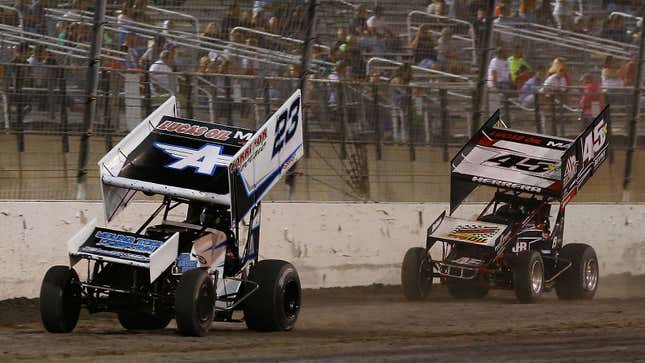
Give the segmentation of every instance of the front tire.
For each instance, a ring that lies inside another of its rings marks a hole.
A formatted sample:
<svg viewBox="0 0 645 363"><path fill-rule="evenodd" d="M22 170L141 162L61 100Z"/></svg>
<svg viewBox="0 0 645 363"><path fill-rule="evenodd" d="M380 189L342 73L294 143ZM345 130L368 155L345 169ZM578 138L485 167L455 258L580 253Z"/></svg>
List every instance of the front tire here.
<svg viewBox="0 0 645 363"><path fill-rule="evenodd" d="M409 249L406 253L402 264L401 275L401 281L404 295L407 300L416 301L426 299L430 293L432 286L432 270L431 263L424 248L419 247L415 247ZM429 262L430 276L428 276L428 266Z"/></svg>
<svg viewBox="0 0 645 363"><path fill-rule="evenodd" d="M522 303L532 303L537 301L540 297L543 291L544 285L544 264L540 253L536 251L531 250L516 256L513 260L512 268L513 280L513 285L516 297Z"/></svg>
<svg viewBox="0 0 645 363"><path fill-rule="evenodd" d="M184 336L204 336L208 331L214 318L215 293L212 279L204 269L194 269L183 273L175 294L175 311L177 327L180 334Z"/></svg>
<svg viewBox="0 0 645 363"><path fill-rule="evenodd" d="M251 270L247 279L258 284L259 288L244 302L244 315L246 324L249 329L259 331L288 331L293 329L299 313L301 302L301 287L299 277L294 266L285 261L277 260L264 260L257 263Z"/></svg>
<svg viewBox="0 0 645 363"><path fill-rule="evenodd" d="M593 299L598 288L599 274L597 255L591 246L584 244L569 244L562 247L559 257L571 261L572 265L556 280L556 292L559 299L569 300L578 299Z"/></svg>
<svg viewBox="0 0 645 363"><path fill-rule="evenodd" d="M79 318L81 302L81 288L79 278L75 270L65 266L53 266L46 273L41 286L40 295L40 307L41 319L46 330L52 333L70 333L75 327Z"/></svg>
<svg viewBox="0 0 645 363"><path fill-rule="evenodd" d="M168 317L138 312L118 312L118 319L123 328L127 330L157 330L166 328L172 318Z"/></svg>

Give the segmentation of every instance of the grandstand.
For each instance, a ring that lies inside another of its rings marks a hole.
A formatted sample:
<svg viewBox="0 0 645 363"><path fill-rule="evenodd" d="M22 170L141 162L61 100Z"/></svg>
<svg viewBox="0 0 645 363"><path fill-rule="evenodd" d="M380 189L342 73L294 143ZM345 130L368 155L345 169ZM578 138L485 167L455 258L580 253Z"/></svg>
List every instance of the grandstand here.
<svg viewBox="0 0 645 363"><path fill-rule="evenodd" d="M472 132L473 101L481 43L483 2L471 1L318 0L305 85L306 137L310 146L307 160L297 168L294 188L277 189L274 199L445 200L448 187L438 185L448 170L447 160ZM197 0L107 1L96 115L92 124L89 177L96 178L95 160L171 94L178 98L182 117L255 128L300 84L305 54L308 1ZM532 10L519 1L498 1L490 49L501 48L525 64L527 70L487 89L484 115L499 107L514 127L571 137L580 131L592 107L588 103L592 83L599 89L592 103L610 102L613 122L611 131L616 165L607 176L595 179L597 200L621 200L622 151L628 142L634 72L639 39L637 10L607 1L572 1L566 18L541 9L542 1ZM0 157L0 197L73 199L83 113L86 105L86 71L92 37L93 1L0 0L0 121L2 153ZM548 79L560 71L565 82L554 88ZM644 190L629 195L631 201L645 201ZM97 198L99 190L91 189L88 197ZM635 178L644 180L643 172L637 168ZM643 162L643 154L640 150L634 163ZM639 136L645 135L645 128L640 126Z"/></svg>

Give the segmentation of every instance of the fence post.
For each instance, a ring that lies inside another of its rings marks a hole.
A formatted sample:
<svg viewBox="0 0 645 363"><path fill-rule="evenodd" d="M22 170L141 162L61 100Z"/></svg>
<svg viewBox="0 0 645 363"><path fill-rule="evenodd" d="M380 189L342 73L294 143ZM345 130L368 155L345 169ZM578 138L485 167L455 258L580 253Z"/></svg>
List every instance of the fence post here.
<svg viewBox="0 0 645 363"><path fill-rule="evenodd" d="M563 137L565 136L565 122L563 122L564 112L564 97L561 95L559 95L560 103L559 101L558 108L558 117L556 118L558 121L558 127L559 131L558 136Z"/></svg>
<svg viewBox="0 0 645 363"><path fill-rule="evenodd" d="M109 151L112 147L112 121L111 102L111 98L110 94L112 73L104 69L101 74L102 74L103 84L103 89L104 111L103 109L104 119L105 141L106 151Z"/></svg>
<svg viewBox="0 0 645 363"><path fill-rule="evenodd" d="M450 127L448 120L447 99L447 92L444 88L439 90L440 110L441 132L441 139L443 154L443 161L446 162L449 160L448 143Z"/></svg>
<svg viewBox="0 0 645 363"><path fill-rule="evenodd" d="M24 109L26 105L26 100L28 99L24 94L22 89L23 85L23 79L26 72L22 65L16 65L15 80L14 89L16 97L19 100L16 104L16 118L17 140L17 146L18 152L24 152Z"/></svg>
<svg viewBox="0 0 645 363"><path fill-rule="evenodd" d="M378 94L378 83L373 81L372 86L372 95L373 99L372 106L373 117L375 121L376 137L376 152L377 160L382 160L383 134L383 128L379 111Z"/></svg>
<svg viewBox="0 0 645 363"><path fill-rule="evenodd" d="M338 110L337 114L340 118L341 123L340 124L341 153L341 159L346 159L347 157L346 138L347 140L347 124L344 93L343 84L339 81L337 83L338 93L337 106Z"/></svg>
<svg viewBox="0 0 645 363"><path fill-rule="evenodd" d="M92 126L96 113L96 103L98 83L100 59L100 55L103 39L104 18L106 6L106 0L96 0L95 12L93 22L93 37L88 58L88 62L85 93L86 91L86 99L80 141L77 180L77 199L87 199L87 165L89 157L89 139L92 133Z"/></svg>
<svg viewBox="0 0 645 363"><path fill-rule="evenodd" d="M232 102L233 104L232 93L232 84L231 79L229 76L225 76L224 80L225 96L226 99L225 104L226 105L227 125L233 125L233 107Z"/></svg>
<svg viewBox="0 0 645 363"><path fill-rule="evenodd" d="M551 124L551 135L557 135L556 113L556 111L555 94L551 94L549 95L550 103Z"/></svg>
<svg viewBox="0 0 645 363"><path fill-rule="evenodd" d="M189 74L185 74L183 82L183 86L182 88L185 94L183 98L185 101L185 107L181 107L186 110L186 117L190 119L194 118L193 98L192 100L193 91L192 76Z"/></svg>
<svg viewBox="0 0 645 363"><path fill-rule="evenodd" d="M415 141L414 138L416 136L414 132L416 130L415 125L415 110L413 106L412 87L408 85L406 89L408 103L407 108L407 120L406 120L408 128L407 134L408 138L409 155L410 161L415 161L416 159Z"/></svg>
<svg viewBox="0 0 645 363"><path fill-rule="evenodd" d="M534 93L534 118L535 120L537 133L541 134L545 134L544 126L542 122L541 114L540 109L540 95L537 89Z"/></svg>
<svg viewBox="0 0 645 363"><path fill-rule="evenodd" d="M270 87L269 82L265 77L263 80L263 94L264 112L264 116L262 121L261 124L263 124L268 117L269 117L271 109L270 100Z"/></svg>
<svg viewBox="0 0 645 363"><path fill-rule="evenodd" d="M149 71L143 71L143 97L144 95L143 102L143 106L146 115L152 114L152 104L151 97L152 93L151 88L151 80ZM127 118L126 121L127 123Z"/></svg>
<svg viewBox="0 0 645 363"><path fill-rule="evenodd" d="M69 132L68 123L67 102L68 104L66 89L65 69L61 67L60 72L59 84L60 102L60 116L61 122L62 142L63 152L68 154L69 150Z"/></svg>

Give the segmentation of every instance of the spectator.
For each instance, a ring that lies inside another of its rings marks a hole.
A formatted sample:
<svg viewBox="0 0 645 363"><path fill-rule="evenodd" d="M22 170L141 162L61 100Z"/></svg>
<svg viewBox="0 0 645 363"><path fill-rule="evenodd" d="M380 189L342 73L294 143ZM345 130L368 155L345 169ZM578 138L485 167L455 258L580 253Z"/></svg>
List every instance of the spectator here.
<svg viewBox="0 0 645 363"><path fill-rule="evenodd" d="M503 48L498 48L496 52L496 56L490 62L488 68L488 87L491 89L505 90L510 88L510 73L508 61L506 57L506 54Z"/></svg>
<svg viewBox="0 0 645 363"><path fill-rule="evenodd" d="M30 24L24 24L28 22L25 18L28 14L29 8L28 0L17 0L13 7L19 13L22 18L23 23L23 27L27 28L32 25Z"/></svg>
<svg viewBox="0 0 645 363"><path fill-rule="evenodd" d="M583 94L578 103L578 107L582 108L582 119L585 126L589 124L595 118L606 105L605 98L601 90L599 82L590 74L586 74L583 76L584 86Z"/></svg>
<svg viewBox="0 0 645 363"><path fill-rule="evenodd" d="M551 65L546 74L547 80L545 80L545 84L551 76L557 74L561 74L562 77L564 77L565 87L569 86L571 83L571 77L567 69L566 64L563 58L557 58L554 59Z"/></svg>
<svg viewBox="0 0 645 363"><path fill-rule="evenodd" d="M349 79L350 75L349 64L345 61L337 61L334 69L331 74L329 74L327 78L331 81L340 81ZM338 95L337 90L339 86L335 84L330 84L329 100L328 101L329 106L333 108L338 107Z"/></svg>
<svg viewBox="0 0 645 363"><path fill-rule="evenodd" d="M447 6L444 0L432 0L430 4L428 5L427 12L431 14L436 15L445 16L447 13Z"/></svg>
<svg viewBox="0 0 645 363"><path fill-rule="evenodd" d="M367 28L363 35L358 37L358 42L360 47L369 53L375 53L377 54L386 52L386 46L383 40L378 37L375 33L374 29L370 28Z"/></svg>
<svg viewBox="0 0 645 363"><path fill-rule="evenodd" d="M553 9L550 1L546 1L542 0L540 7L536 11L536 22L542 25L552 26L556 25L554 21L553 14Z"/></svg>
<svg viewBox="0 0 645 363"><path fill-rule="evenodd" d="M137 35L131 32L126 34L124 41L124 48L127 52L125 63L126 69L138 69L139 65L140 55L138 50L136 46L137 44Z"/></svg>
<svg viewBox="0 0 645 363"><path fill-rule="evenodd" d="M529 69L527 65L521 65L517 72L514 82L515 89L520 90L521 90L524 84L533 76L533 72Z"/></svg>
<svg viewBox="0 0 645 363"><path fill-rule="evenodd" d="M626 31L623 16L616 14L612 14L605 21L603 26L602 37L604 37L618 42L622 42L627 43L632 41Z"/></svg>
<svg viewBox="0 0 645 363"><path fill-rule="evenodd" d="M553 73L554 68L553 67L547 72L548 76L544 82L544 85L542 89L543 92L553 94L564 94L566 91L569 85L566 67L557 67Z"/></svg>
<svg viewBox="0 0 645 363"><path fill-rule="evenodd" d="M66 44L65 39L66 41L69 33L69 28L70 24L67 22L62 21L57 24L57 29L58 33L57 37L58 39L57 44L62 46Z"/></svg>
<svg viewBox="0 0 645 363"><path fill-rule="evenodd" d="M357 5L356 11L354 15L350 20L349 25L349 33L354 35L361 36L366 32L367 28L368 11L366 6L363 4Z"/></svg>
<svg viewBox="0 0 645 363"><path fill-rule="evenodd" d="M539 89L542 85L543 78L544 74L544 67L538 66L530 79L527 80L519 89L519 93L518 100L522 106L531 108L535 106L535 94Z"/></svg>
<svg viewBox="0 0 645 363"><path fill-rule="evenodd" d="M536 12L536 0L520 0L520 4L518 10L520 18L530 23L534 23L537 19Z"/></svg>
<svg viewBox="0 0 645 363"><path fill-rule="evenodd" d="M512 82L516 82L516 77L521 66L523 66L530 70L530 66L527 62L523 56L523 50L521 45L517 44L514 48L513 54L508 58L508 64L510 72L510 78Z"/></svg>
<svg viewBox="0 0 645 363"><path fill-rule="evenodd" d="M152 63L159 58L160 53L163 51L167 43L165 37L158 34L155 37L151 45L150 45L139 59L140 67L143 69L148 69Z"/></svg>
<svg viewBox="0 0 645 363"><path fill-rule="evenodd" d="M568 0L556 0L555 5L553 9L553 16L556 22L557 27L564 30L570 28L571 19L572 15L572 7Z"/></svg>
<svg viewBox="0 0 645 363"><path fill-rule="evenodd" d="M376 6L374 9L374 15L369 18L366 22L367 27L372 29L377 36L382 37L391 37L396 36L391 30L385 21L383 15L383 8L380 6Z"/></svg>
<svg viewBox="0 0 645 363"><path fill-rule="evenodd" d="M394 104L396 108L392 122L392 134L394 142L404 142L407 140L406 129L405 125L410 115L411 98L410 97L411 93L408 88L412 79L412 67L408 64L402 64L397 70L394 77L390 80Z"/></svg>
<svg viewBox="0 0 645 363"><path fill-rule="evenodd" d="M15 45L15 56L11 62L12 66L9 66L5 75L10 77L7 85L13 89L13 92L9 93L9 105L13 104L16 108L16 113L9 112L10 116L14 114L16 118L22 117L31 110L31 106L29 103L29 98L22 90L23 87L28 86L27 82L32 79L30 67L21 66L27 64L27 60L29 56L29 45L25 42Z"/></svg>
<svg viewBox="0 0 645 363"><path fill-rule="evenodd" d="M638 55L635 51L631 56L629 61L623 65L620 72L623 79L623 83L625 87L632 87L635 85L636 73Z"/></svg>
<svg viewBox="0 0 645 363"><path fill-rule="evenodd" d="M623 77L621 73L621 68L616 59L611 56L607 56L603 65L603 68L601 72L601 83L602 89L606 94L606 99L609 104L611 104L619 100L624 94L621 89L624 88L624 84Z"/></svg>
<svg viewBox="0 0 645 363"><path fill-rule="evenodd" d="M222 19L221 24L222 32L221 39L226 40L232 29L236 27L241 25L240 16L240 9L237 1L233 1L228 7L226 16Z"/></svg>
<svg viewBox="0 0 645 363"><path fill-rule="evenodd" d="M468 7L467 0L453 0L450 4L447 12L447 16L454 18L460 19L464 19L468 17Z"/></svg>
<svg viewBox="0 0 645 363"><path fill-rule="evenodd" d="M221 37L220 32L215 22L211 22L206 25L206 26L202 34L203 37L213 38L217 38L218 39Z"/></svg>
<svg viewBox="0 0 645 363"><path fill-rule="evenodd" d="M419 28L415 37L410 46L413 52L414 62L416 64L420 67L427 68L432 68L434 63L437 61L437 57L433 35L429 24L422 24Z"/></svg>
<svg viewBox="0 0 645 363"><path fill-rule="evenodd" d="M476 11L476 17L473 23L473 28L475 35L476 48L479 49L483 41L482 39L484 30L486 25L486 13L484 9L481 8Z"/></svg>
<svg viewBox="0 0 645 363"><path fill-rule="evenodd" d="M347 56L346 58L350 67L350 72L351 76L355 79L361 79L365 77L366 69L366 65L357 41L356 37L352 35L348 35L346 38L347 51L346 49Z"/></svg>
<svg viewBox="0 0 645 363"><path fill-rule="evenodd" d="M165 50L161 52L159 59L152 64L149 69L151 78L156 91L160 93L170 92L174 94L175 86L174 79L172 74L173 70L172 65L173 64L172 53L170 50Z"/></svg>
<svg viewBox="0 0 645 363"><path fill-rule="evenodd" d="M331 48L331 52L332 56L334 59L338 59L339 55L338 53L341 45L345 44L346 40L347 34L344 28L338 28L336 32L336 40L334 43Z"/></svg>
<svg viewBox="0 0 645 363"><path fill-rule="evenodd" d="M27 31L45 34L46 30L45 10L40 0L33 0L31 4L28 8L26 15L24 12L23 14L25 21L24 27Z"/></svg>
<svg viewBox="0 0 645 363"><path fill-rule="evenodd" d="M452 30L447 27L442 30L440 38L438 40L435 50L437 55L436 68L453 73L460 73L461 67L459 60L458 46L454 42L452 36Z"/></svg>

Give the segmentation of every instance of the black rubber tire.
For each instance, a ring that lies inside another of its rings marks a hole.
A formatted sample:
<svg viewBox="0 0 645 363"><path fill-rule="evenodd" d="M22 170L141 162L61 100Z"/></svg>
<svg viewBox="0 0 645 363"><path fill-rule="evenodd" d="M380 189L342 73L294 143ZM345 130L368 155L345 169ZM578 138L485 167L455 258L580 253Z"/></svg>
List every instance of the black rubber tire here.
<svg viewBox="0 0 645 363"><path fill-rule="evenodd" d="M214 317L215 295L212 279L204 269L194 269L183 273L175 294L175 317L179 334L185 336L202 336L206 334L210 328Z"/></svg>
<svg viewBox="0 0 645 363"><path fill-rule="evenodd" d="M407 300L416 301L427 299L432 289L432 277L428 278L425 264L426 265L429 260L425 248L417 247L409 248L404 257L401 270L401 282L404 295Z"/></svg>
<svg viewBox="0 0 645 363"><path fill-rule="evenodd" d="M40 311L42 323L47 331L53 333L70 333L75 327L79 318L81 303L81 289L79 277L75 270L65 266L52 266L46 273L41 286L40 295Z"/></svg>
<svg viewBox="0 0 645 363"><path fill-rule="evenodd" d="M598 261L596 254L593 248L586 244L576 244L565 244L560 251L559 257L572 262L571 267L564 272L556 281L556 293L559 298L564 300L585 299L589 300L594 298L596 292L598 287L599 278ZM588 263L593 263L595 268L595 283L593 288L588 288L585 284L585 268Z"/></svg>
<svg viewBox="0 0 645 363"><path fill-rule="evenodd" d="M171 319L170 317L156 315L138 312L118 312L118 319L122 327L127 330L156 330L163 329L167 327Z"/></svg>
<svg viewBox="0 0 645 363"><path fill-rule="evenodd" d="M456 279L452 279L447 282L447 286L450 294L453 298L462 299L482 299L487 295L489 291L489 287L487 283L476 278L471 280Z"/></svg>
<svg viewBox="0 0 645 363"><path fill-rule="evenodd" d="M513 287L518 301L522 303L532 303L537 301L540 297L544 289L544 264L541 256L539 252L532 250L516 255L512 260ZM532 281L533 268L537 268L538 265L541 269L541 283L539 287L534 288Z"/></svg>
<svg viewBox="0 0 645 363"><path fill-rule="evenodd" d="M259 331L287 331L292 330L297 320L301 304L301 287L299 277L295 267L286 261L278 260L262 260L252 267L248 280L258 283L259 287L244 303L244 315L246 324L249 329Z"/></svg>

